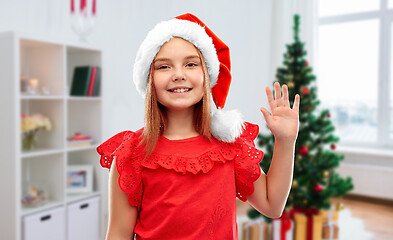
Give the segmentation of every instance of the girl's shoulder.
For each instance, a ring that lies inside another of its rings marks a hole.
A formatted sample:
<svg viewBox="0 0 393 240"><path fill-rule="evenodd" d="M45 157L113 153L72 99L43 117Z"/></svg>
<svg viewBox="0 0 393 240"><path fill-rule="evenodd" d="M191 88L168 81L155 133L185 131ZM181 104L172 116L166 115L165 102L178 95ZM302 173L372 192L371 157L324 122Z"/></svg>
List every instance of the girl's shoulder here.
<svg viewBox="0 0 393 240"><path fill-rule="evenodd" d="M101 161L100 159L101 166L110 169L111 164L114 156L115 157L127 155L131 155L133 151L135 153L136 148L139 144L141 135L143 130L143 128L136 131L126 130L117 133L103 142L96 148L97 152L101 155Z"/></svg>
<svg viewBox="0 0 393 240"><path fill-rule="evenodd" d="M110 169L113 161L115 158L116 168L119 174L119 186L121 190L127 194L129 203L133 206L140 207L143 188L141 180L141 172L140 155L137 151L137 147L139 143L139 139L143 130L143 128L134 132L129 130L122 131L114 135L102 143L96 148L97 152L101 155L100 159L100 163L102 167Z"/></svg>

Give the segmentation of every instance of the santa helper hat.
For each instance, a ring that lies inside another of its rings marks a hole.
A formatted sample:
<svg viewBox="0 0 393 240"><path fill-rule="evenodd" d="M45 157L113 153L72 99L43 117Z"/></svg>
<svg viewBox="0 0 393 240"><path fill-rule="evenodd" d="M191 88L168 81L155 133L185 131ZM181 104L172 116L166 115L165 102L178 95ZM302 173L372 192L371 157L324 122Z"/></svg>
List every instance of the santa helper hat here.
<svg viewBox="0 0 393 240"><path fill-rule="evenodd" d="M198 48L204 58L209 74L212 98L218 110L212 115L212 135L217 139L226 142L233 142L242 134L244 123L241 113L237 110L227 111L223 110L228 93L231 81L231 76L230 55L228 46L217 37L202 21L192 14L188 13L169 20L158 23L147 35L145 39L140 46L136 56L133 74L133 80L139 93L144 97L146 96L147 82L151 64L162 45L174 37L179 37L188 41Z"/></svg>

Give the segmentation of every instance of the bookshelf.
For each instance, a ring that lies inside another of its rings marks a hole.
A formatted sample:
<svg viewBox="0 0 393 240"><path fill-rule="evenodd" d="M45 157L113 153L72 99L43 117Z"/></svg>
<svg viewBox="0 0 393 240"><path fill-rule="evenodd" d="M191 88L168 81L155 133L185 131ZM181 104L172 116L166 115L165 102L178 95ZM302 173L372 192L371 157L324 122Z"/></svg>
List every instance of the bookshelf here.
<svg viewBox="0 0 393 240"><path fill-rule="evenodd" d="M11 31L0 33L0 78L2 83L0 88L2 116L0 142L2 152L0 174L1 183L0 228L0 239L34 239L34 231L48 231L48 237L55 228L57 232L57 236L62 235L60 239L67 239L71 236L77 236L72 232L79 227L73 227L80 219L89 220L89 214L69 212L78 209L78 203L82 203L87 207L90 200L93 207L88 211L98 222L97 226L89 222L89 229L96 228L97 235L85 235L85 239L97 236L101 240L105 234L104 211L101 194L105 187L103 172L99 164L99 158L95 149L102 140L103 127L102 120L102 86L98 96L70 96L70 88L72 83L73 71L76 66L87 65L99 66L102 70L102 49L81 43L70 43L52 39L42 38L25 33ZM20 127L22 113L27 114L40 113L50 119L52 126L50 131L38 131L37 136L37 145L35 150L22 151L22 133ZM71 194L67 193L67 170L69 165L92 165L93 189L87 193ZM26 207L22 205L21 200L29 186L36 186L46 191L47 199L46 203L33 207ZM93 139L93 145L81 147L67 147L67 138L71 136L76 132L82 132ZM38 79L39 85L39 94L34 95L26 93L21 80L21 75L25 75L27 79L34 78ZM51 231L48 227L40 229L39 221L49 220L52 212L52 221L58 220ZM46 214L35 223L35 215ZM103 80L101 75L101 86Z"/></svg>

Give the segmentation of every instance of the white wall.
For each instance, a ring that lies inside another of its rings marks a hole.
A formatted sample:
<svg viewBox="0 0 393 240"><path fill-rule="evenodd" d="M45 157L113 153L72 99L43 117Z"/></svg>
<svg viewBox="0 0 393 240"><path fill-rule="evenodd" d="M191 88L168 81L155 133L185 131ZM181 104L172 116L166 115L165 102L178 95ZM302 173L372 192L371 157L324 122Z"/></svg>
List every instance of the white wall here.
<svg viewBox="0 0 393 240"><path fill-rule="evenodd" d="M275 48L271 41L278 41L274 36L282 32L270 28L278 21L283 21L278 17L289 18L283 14L277 14L277 6L273 7L273 0L251 0L247 1L227 0L211 1L207 0L193 1L176 0L166 1L151 0L147 1L137 0L123 0L109 1L97 0L97 22L93 34L88 38L91 43L104 48L104 66L103 73L105 81L104 109L106 113L103 120L105 128L104 137L109 137L118 132L125 129L136 130L143 126L143 99L137 94L132 81L132 67L137 49L149 30L159 21L166 20L178 15L188 12L195 14L209 26L231 49L232 67L232 83L225 109L238 109L245 115L245 120L258 124L263 132L269 131L265 126L265 121L259 110L261 106L269 109L266 99L264 88L272 85L273 70L282 60L282 56L271 57L271 49ZM69 0L18 0L12 1L0 0L0 30L15 30L33 33L43 36L58 37L77 42L77 37L70 27ZM347 167L341 170L342 175L353 175L358 194L369 195L366 187L362 187L361 176ZM352 155L348 154L345 161L351 163L357 162ZM375 163L378 159L368 157L365 161ZM385 182L386 188L391 188L390 180ZM312 60L312 49L307 49ZM376 197L387 197L382 192ZM289 43L292 37L287 35ZM273 18L273 11L278 15ZM306 47L311 47L307 42Z"/></svg>

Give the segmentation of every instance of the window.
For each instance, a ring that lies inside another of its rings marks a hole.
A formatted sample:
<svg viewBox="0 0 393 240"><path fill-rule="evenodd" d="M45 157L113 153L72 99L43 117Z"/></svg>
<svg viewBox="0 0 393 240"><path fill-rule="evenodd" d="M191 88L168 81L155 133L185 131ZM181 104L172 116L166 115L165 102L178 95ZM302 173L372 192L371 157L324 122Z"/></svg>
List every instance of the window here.
<svg viewBox="0 0 393 240"><path fill-rule="evenodd" d="M321 17L325 17L335 15L349 14L356 13L371 11L375 11L379 9L380 7L380 1L378 0L320 0L319 3L319 16ZM393 3L393 0L389 0L392 1Z"/></svg>
<svg viewBox="0 0 393 240"><path fill-rule="evenodd" d="M393 6L393 0L319 0L318 50L318 71L317 75L318 95L321 101L318 109L329 109L331 113L331 118L336 128L335 134L340 138L340 145L369 146L385 148L393 145L393 79L391 74L393 67L391 60L393 56L393 49L390 42L393 37L393 9L388 9L388 3Z"/></svg>

